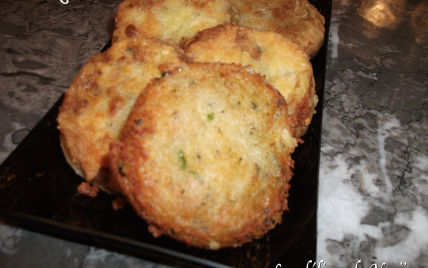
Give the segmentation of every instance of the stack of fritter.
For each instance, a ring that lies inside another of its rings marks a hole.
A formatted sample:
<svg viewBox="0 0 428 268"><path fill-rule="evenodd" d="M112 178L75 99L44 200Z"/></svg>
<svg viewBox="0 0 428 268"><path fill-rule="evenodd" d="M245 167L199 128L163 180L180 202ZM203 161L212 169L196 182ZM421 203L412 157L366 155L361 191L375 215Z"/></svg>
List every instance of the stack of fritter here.
<svg viewBox="0 0 428 268"><path fill-rule="evenodd" d="M99 188L107 192L122 194L149 225L149 231L155 236L165 234L194 246L212 249L243 244L261 236L280 222L284 211L288 209L287 198L293 163L291 154L310 123L317 102L311 65L308 59L318 51L324 36L323 18L307 0L259 1L195 0L126 0L119 5L112 45L106 52L94 55L82 69L66 93L58 118L62 147L67 160L77 173L86 179L79 188L79 192L95 197Z"/></svg>

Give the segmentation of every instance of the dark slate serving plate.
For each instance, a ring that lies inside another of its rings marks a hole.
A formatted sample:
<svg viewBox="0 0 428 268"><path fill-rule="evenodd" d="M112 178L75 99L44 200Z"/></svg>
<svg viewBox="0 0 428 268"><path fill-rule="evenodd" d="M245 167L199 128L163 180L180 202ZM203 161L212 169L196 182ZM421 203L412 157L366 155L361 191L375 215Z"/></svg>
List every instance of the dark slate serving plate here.
<svg viewBox="0 0 428 268"><path fill-rule="evenodd" d="M279 263L284 267L305 267L309 260L316 260L316 222L320 144L322 115L328 34L332 5L331 1L315 0L311 1L326 18L326 35L325 42L317 56L312 59L317 93L320 100L313 120L306 134L303 138L305 142L298 147L293 155L295 162L294 174L291 184L289 203L290 211L283 213L283 222L270 231L262 238L238 248L228 248L215 251L193 248L164 236L155 239L147 230L147 224L135 214L129 205L118 211L114 211L111 204L114 197L101 192L95 199L77 194L76 189L82 181L66 163L59 144L59 134L57 128L56 117L63 98L62 96L30 133L2 164L0 168L0 216L11 224L61 238L121 252L160 263L184 267L274 267Z"/></svg>

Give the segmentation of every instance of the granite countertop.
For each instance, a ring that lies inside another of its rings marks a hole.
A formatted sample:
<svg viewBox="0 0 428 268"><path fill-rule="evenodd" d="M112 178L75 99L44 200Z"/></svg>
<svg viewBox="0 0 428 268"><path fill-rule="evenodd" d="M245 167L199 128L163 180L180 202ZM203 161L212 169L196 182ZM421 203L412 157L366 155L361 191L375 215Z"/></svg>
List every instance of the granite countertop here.
<svg viewBox="0 0 428 268"><path fill-rule="evenodd" d="M428 0L334 0L330 29L323 115L323 124L319 180L317 261L323 267L428 267L428 51ZM70 0L67 5L58 0L2 0L0 4L0 125L0 163L9 155L67 88L82 65L110 39L118 0ZM0 218L0 267L165 267L141 259L28 231L8 224Z"/></svg>

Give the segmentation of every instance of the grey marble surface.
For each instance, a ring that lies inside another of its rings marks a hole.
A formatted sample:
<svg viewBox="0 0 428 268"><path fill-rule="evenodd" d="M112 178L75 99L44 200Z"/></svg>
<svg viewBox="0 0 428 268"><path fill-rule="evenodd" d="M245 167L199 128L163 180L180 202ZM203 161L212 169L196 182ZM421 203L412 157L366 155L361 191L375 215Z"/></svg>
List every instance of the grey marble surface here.
<svg viewBox="0 0 428 268"><path fill-rule="evenodd" d="M384 262L384 267L428 267L428 120L428 0L334 0L329 42L323 122L318 213L318 262L324 261L324 267L381 267ZM1 0L0 8L0 163L4 160L66 89L81 66L109 40L113 25L113 17L119 0L99 0L93 1L71 0L66 6L58 0L41 1ZM140 259L27 231L2 222L0 226L0 267L164 267Z"/></svg>
<svg viewBox="0 0 428 268"><path fill-rule="evenodd" d="M386 263L386 267L428 267L428 229L428 146L427 142L428 60L428 1L416 1L385 0L381 1L335 1L332 15L323 124L318 217L318 260L324 259L329 267L353 267L361 259L361 268Z"/></svg>

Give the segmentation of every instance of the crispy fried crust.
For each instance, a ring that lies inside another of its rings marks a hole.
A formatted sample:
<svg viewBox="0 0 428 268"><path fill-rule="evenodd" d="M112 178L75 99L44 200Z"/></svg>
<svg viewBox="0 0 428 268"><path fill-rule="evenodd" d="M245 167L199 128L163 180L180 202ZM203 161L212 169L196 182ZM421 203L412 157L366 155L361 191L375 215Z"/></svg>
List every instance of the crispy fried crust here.
<svg viewBox="0 0 428 268"><path fill-rule="evenodd" d="M279 1L265 0L230 0L231 5L230 10L232 14L232 21L237 24L253 28L264 31L273 31L279 33L293 42L303 49L308 56L313 57L318 51L323 43L325 30L324 25L325 21L323 16L319 13L317 9L306 0L283 0Z"/></svg>
<svg viewBox="0 0 428 268"><path fill-rule="evenodd" d="M296 45L281 35L274 32L263 32L247 27L228 24L204 30L188 42L185 48L185 54L195 61L202 62L223 62L239 64L246 66L249 65L257 72L264 76L267 82L279 90L287 102L288 110L293 128L294 137L300 137L305 133L313 115L318 99L315 93L315 89L312 66L307 55Z"/></svg>
<svg viewBox="0 0 428 268"><path fill-rule="evenodd" d="M59 125L61 144L67 160L77 173L104 190L115 192L115 184L111 185L108 179L109 173L107 156L111 142L117 139L130 111L138 96L152 78L161 76L163 72L173 69L182 63L185 57L178 49L159 41L138 38L136 39L129 39L116 43L104 53L100 53L90 58L88 62L81 70L67 91L57 119Z"/></svg>
<svg viewBox="0 0 428 268"><path fill-rule="evenodd" d="M149 230L155 236L165 234L193 246L215 249L228 246L238 246L260 236L280 222L283 211L287 209L287 198L293 162L290 156L297 144L291 133L285 101L278 91L264 82L262 77L234 64L193 63L149 84L137 101L122 132L121 140L113 144L110 152L111 168L122 191L136 211L149 223Z"/></svg>
<svg viewBox="0 0 428 268"><path fill-rule="evenodd" d="M116 30L113 34L114 41L129 37L142 36L163 40L177 44L184 38L192 37L198 32L207 28L213 27L219 24L230 22L230 15L227 8L226 0L159 0L155 1L149 0L125 0L119 6L115 19Z"/></svg>

